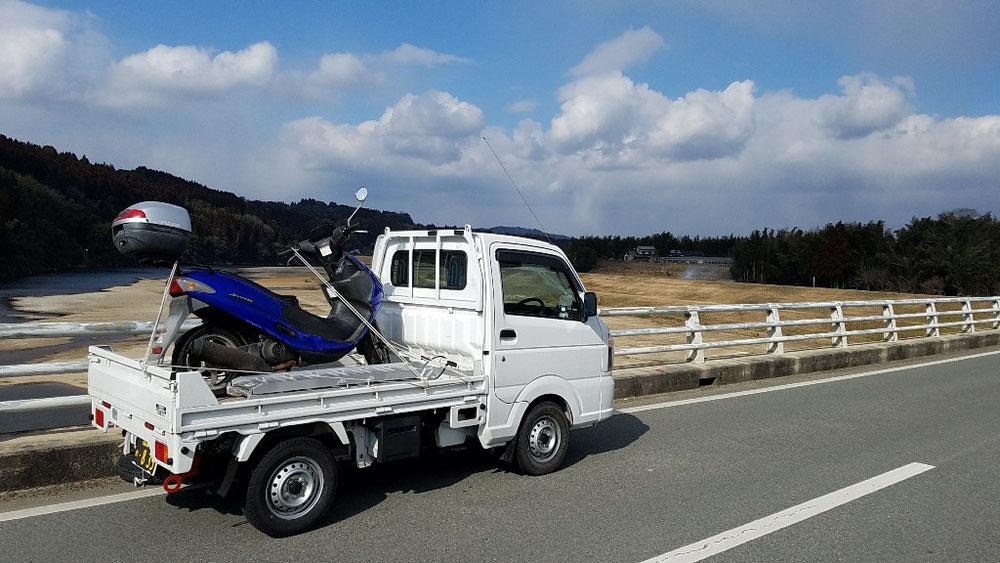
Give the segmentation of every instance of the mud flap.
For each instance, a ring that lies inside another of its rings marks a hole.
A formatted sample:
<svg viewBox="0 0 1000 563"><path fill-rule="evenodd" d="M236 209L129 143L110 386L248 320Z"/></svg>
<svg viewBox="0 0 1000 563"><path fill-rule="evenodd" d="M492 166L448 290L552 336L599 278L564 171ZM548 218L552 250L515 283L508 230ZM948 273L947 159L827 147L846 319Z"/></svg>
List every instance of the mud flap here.
<svg viewBox="0 0 1000 563"><path fill-rule="evenodd" d="M509 441L505 446L501 446L504 450L499 459L506 463L511 463L513 462L516 450L516 443L517 441L516 438Z"/></svg>
<svg viewBox="0 0 1000 563"><path fill-rule="evenodd" d="M234 456L231 457L225 474L216 492L218 496L223 497L227 496L232 485L235 481L237 471L239 464L238 459Z"/></svg>

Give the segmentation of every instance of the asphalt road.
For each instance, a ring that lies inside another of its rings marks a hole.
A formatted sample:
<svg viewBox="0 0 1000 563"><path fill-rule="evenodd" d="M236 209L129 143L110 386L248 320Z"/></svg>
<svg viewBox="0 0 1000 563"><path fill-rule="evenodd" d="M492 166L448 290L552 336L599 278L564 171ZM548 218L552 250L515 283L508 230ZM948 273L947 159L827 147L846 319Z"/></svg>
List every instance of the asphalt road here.
<svg viewBox="0 0 1000 563"><path fill-rule="evenodd" d="M470 560L567 561L598 560L636 562L656 557L918 461L930 469L718 554L711 561L998 561L1000 552L1000 354L949 363L744 395L716 394L715 399L617 415L597 427L572 432L572 448L564 469L545 477L523 477L499 469L488 455L478 452L451 453L367 470L342 470L336 504L318 529L292 538L271 540L248 525L236 506L197 490L0 522L0 561L100 560L311 561L415 561ZM50 504L68 496L7 502L0 513L31 504Z"/></svg>

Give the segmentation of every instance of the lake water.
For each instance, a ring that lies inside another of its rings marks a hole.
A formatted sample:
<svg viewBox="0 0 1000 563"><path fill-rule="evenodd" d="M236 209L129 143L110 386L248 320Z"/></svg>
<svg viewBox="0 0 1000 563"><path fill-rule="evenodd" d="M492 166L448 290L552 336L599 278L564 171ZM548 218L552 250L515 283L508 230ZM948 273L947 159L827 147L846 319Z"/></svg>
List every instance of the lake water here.
<svg viewBox="0 0 1000 563"><path fill-rule="evenodd" d="M94 292L110 287L130 284L139 279L148 278L165 279L170 271L163 269L134 267L117 269L101 269L55 273L26 277L0 283L0 323L12 323L30 320L18 315L10 306L10 299L18 297L73 294Z"/></svg>

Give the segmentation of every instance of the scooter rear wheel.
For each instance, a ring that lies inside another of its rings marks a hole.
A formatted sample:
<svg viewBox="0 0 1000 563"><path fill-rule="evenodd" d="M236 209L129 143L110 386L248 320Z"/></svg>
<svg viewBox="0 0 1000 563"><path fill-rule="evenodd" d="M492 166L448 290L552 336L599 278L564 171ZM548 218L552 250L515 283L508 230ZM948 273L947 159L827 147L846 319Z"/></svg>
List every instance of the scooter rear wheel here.
<svg viewBox="0 0 1000 563"><path fill-rule="evenodd" d="M217 344L234 348L238 348L246 344L245 339L234 331L211 324L196 327L183 334L178 340L173 353L172 362L173 366L187 366L195 369L202 368L222 368L227 367L213 365L193 357L191 351L191 344L199 339L203 339ZM238 373L216 369L201 370L202 375L209 387L215 395L223 395L228 384Z"/></svg>

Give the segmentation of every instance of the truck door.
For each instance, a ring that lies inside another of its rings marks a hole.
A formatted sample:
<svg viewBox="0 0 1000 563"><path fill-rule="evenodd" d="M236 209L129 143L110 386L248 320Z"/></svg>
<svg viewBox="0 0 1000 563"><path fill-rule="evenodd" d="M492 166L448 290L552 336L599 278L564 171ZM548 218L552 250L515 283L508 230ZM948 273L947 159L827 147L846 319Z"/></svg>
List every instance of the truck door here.
<svg viewBox="0 0 1000 563"><path fill-rule="evenodd" d="M602 360L608 349L602 340L598 321L595 317L583 322L583 289L571 267L560 255L532 249L499 248L495 244L491 251L496 261L492 273L495 309L494 321L494 391L497 398L506 403L513 402L524 387L539 378L548 376L552 385L566 387L558 378L569 384L576 397L564 397L568 401L576 400L576 414L586 417L599 411Z"/></svg>

